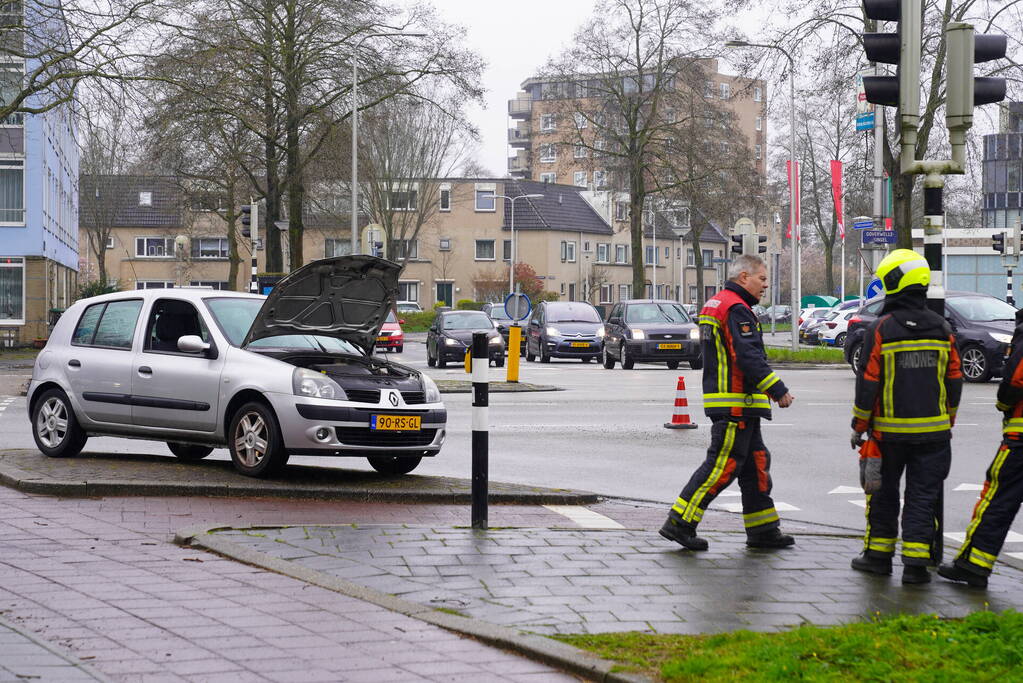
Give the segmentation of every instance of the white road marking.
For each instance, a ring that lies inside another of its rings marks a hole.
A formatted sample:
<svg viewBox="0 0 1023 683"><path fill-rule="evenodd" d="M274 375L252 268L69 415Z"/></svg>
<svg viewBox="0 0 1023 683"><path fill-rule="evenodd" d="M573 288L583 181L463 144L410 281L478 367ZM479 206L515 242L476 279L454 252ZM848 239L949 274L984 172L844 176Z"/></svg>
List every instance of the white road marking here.
<svg viewBox="0 0 1023 683"><path fill-rule="evenodd" d="M847 486L842 485L835 488L830 491L829 490L829 494L846 494L859 493L863 490L859 487Z"/></svg>
<svg viewBox="0 0 1023 683"><path fill-rule="evenodd" d="M979 491L983 490L983 485L979 484L962 483L953 489L953 491Z"/></svg>
<svg viewBox="0 0 1023 683"><path fill-rule="evenodd" d="M560 505L545 505L544 507L550 510L566 517L579 526L585 528L608 529L623 529L623 525L612 519L582 506Z"/></svg>
<svg viewBox="0 0 1023 683"><path fill-rule="evenodd" d="M741 512L743 508L742 502L734 503L719 503L716 501L709 506L713 508L726 510L732 512ZM775 502L775 510L779 512L788 511L799 511L800 508L784 502Z"/></svg>
<svg viewBox="0 0 1023 683"><path fill-rule="evenodd" d="M791 427L796 425L790 423L777 423L766 421L761 421L761 427Z"/></svg>
<svg viewBox="0 0 1023 683"><path fill-rule="evenodd" d="M1023 542L1023 534L1009 530L1005 540L1006 543L1018 543ZM964 532L946 532L944 536L959 543L964 543L966 534Z"/></svg>
<svg viewBox="0 0 1023 683"><path fill-rule="evenodd" d="M1005 553L1006 555L1015 559L1023 560L1023 553L1019 552L1008 552L1010 553Z"/></svg>
<svg viewBox="0 0 1023 683"><path fill-rule="evenodd" d="M857 506L865 509L866 507L866 500L864 499L855 499L857 500L853 500L847 501L850 503Z"/></svg>

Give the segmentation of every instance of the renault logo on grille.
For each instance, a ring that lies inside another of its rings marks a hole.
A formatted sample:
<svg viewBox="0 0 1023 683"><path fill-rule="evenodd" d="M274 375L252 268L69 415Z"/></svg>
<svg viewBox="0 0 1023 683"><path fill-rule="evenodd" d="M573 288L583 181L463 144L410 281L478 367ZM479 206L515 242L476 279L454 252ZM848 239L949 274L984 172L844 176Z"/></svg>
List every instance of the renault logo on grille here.
<svg viewBox="0 0 1023 683"><path fill-rule="evenodd" d="M398 392L390 391L389 394L389 400L392 405L396 407L399 403Z"/></svg>

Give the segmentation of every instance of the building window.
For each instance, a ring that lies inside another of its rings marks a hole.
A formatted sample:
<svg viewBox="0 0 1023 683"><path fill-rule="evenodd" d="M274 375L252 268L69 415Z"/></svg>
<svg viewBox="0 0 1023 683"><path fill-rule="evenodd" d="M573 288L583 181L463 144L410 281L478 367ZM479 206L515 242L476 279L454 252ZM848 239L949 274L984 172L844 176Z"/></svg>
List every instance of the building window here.
<svg viewBox="0 0 1023 683"><path fill-rule="evenodd" d="M596 263L609 263L610 259L610 244L606 243L598 243L596 246L597 249L596 254Z"/></svg>
<svg viewBox="0 0 1023 683"><path fill-rule="evenodd" d="M593 181L594 187L598 189L607 187L607 171L593 171Z"/></svg>
<svg viewBox="0 0 1023 683"><path fill-rule="evenodd" d="M544 183L556 183L556 173L552 172L547 172L545 173L541 173L539 176L540 181Z"/></svg>
<svg viewBox="0 0 1023 683"><path fill-rule="evenodd" d="M230 289L228 281L190 281L190 287L202 287L217 290L228 290Z"/></svg>
<svg viewBox="0 0 1023 683"><path fill-rule="evenodd" d="M25 324L25 272L24 259L20 257L0 257L0 324Z"/></svg>
<svg viewBox="0 0 1023 683"><path fill-rule="evenodd" d="M107 239L106 245L105 248L107 249L111 249L115 248L115 244L114 237L113 235L109 235Z"/></svg>
<svg viewBox="0 0 1023 683"><path fill-rule="evenodd" d="M762 117L756 117L755 120L755 130L757 131L761 131L762 129Z"/></svg>
<svg viewBox="0 0 1023 683"><path fill-rule="evenodd" d="M418 258L418 240L395 240L394 243L395 258L402 260L413 260Z"/></svg>
<svg viewBox="0 0 1023 683"><path fill-rule="evenodd" d="M628 255L629 245L621 244L617 244L615 247L615 264L626 264L629 262Z"/></svg>
<svg viewBox="0 0 1023 683"><path fill-rule="evenodd" d="M604 304L608 304L612 303L613 291L613 285L605 285L600 285L599 299L599 303Z"/></svg>
<svg viewBox="0 0 1023 683"><path fill-rule="evenodd" d="M757 144L756 146L755 144L755 158L756 160L760 160L762 156L762 149L761 145Z"/></svg>
<svg viewBox="0 0 1023 683"><path fill-rule="evenodd" d="M631 284L623 284L618 286L619 290L619 300L623 301L631 299Z"/></svg>
<svg viewBox="0 0 1023 683"><path fill-rule="evenodd" d="M703 265L705 269L714 268L714 254L712 250L706 249L702 251Z"/></svg>
<svg viewBox="0 0 1023 683"><path fill-rule="evenodd" d="M418 302L419 298L419 285L418 281L399 281L398 286L398 301L403 301Z"/></svg>
<svg viewBox="0 0 1023 683"><path fill-rule="evenodd" d="M619 201L615 203L615 221L627 221L630 217L630 206L629 202Z"/></svg>
<svg viewBox="0 0 1023 683"><path fill-rule="evenodd" d="M451 211L451 192L450 188L444 188L442 187L439 192L439 211Z"/></svg>
<svg viewBox="0 0 1023 683"><path fill-rule="evenodd" d="M656 258L657 255L653 246L649 245L645 247L644 254L644 264L647 265L655 264Z"/></svg>
<svg viewBox="0 0 1023 683"><path fill-rule="evenodd" d="M709 80L705 82L704 93L705 98L713 98L715 91L715 85L714 81Z"/></svg>
<svg viewBox="0 0 1023 683"><path fill-rule="evenodd" d="M758 86L754 86L753 99L756 102L762 102L762 89Z"/></svg>
<svg viewBox="0 0 1023 683"><path fill-rule="evenodd" d="M505 239L503 242L503 255L502 257L504 261L511 261L512 255L512 241L509 239Z"/></svg>
<svg viewBox="0 0 1023 683"><path fill-rule="evenodd" d="M695 255L693 249L687 249L686 262L686 266L695 266Z"/></svg>
<svg viewBox="0 0 1023 683"><path fill-rule="evenodd" d="M720 83L720 99L725 100L730 99L730 87L728 83Z"/></svg>
<svg viewBox="0 0 1023 683"><path fill-rule="evenodd" d="M140 191L139 194L138 206L151 207L152 205L152 191Z"/></svg>
<svg viewBox="0 0 1023 683"><path fill-rule="evenodd" d="M576 171L573 175L573 185L580 187L587 187L587 171Z"/></svg>
<svg viewBox="0 0 1023 683"><path fill-rule="evenodd" d="M191 241L191 257L197 259L217 259L228 258L228 242L227 238L193 238Z"/></svg>
<svg viewBox="0 0 1023 683"><path fill-rule="evenodd" d="M665 260L669 260L670 258L670 247L664 247L664 256Z"/></svg>
<svg viewBox="0 0 1023 683"><path fill-rule="evenodd" d="M487 260L491 261L495 260L495 240L491 239L489 240L475 240L475 260Z"/></svg>
<svg viewBox="0 0 1023 683"><path fill-rule="evenodd" d="M586 158L588 155L588 151L585 145L576 143L574 146L573 157L576 159Z"/></svg>
<svg viewBox="0 0 1023 683"><path fill-rule="evenodd" d="M547 132L550 131L554 131L556 128L556 114L541 114L541 131Z"/></svg>
<svg viewBox="0 0 1023 683"><path fill-rule="evenodd" d="M588 123L586 117L583 113L579 112L575 112L574 117L575 125L577 129L583 129L587 128Z"/></svg>
<svg viewBox="0 0 1023 683"><path fill-rule="evenodd" d="M544 163L551 163L556 161L556 146L552 143L540 145L540 161Z"/></svg>
<svg viewBox="0 0 1023 683"><path fill-rule="evenodd" d="M576 262L576 242L572 241L561 241L561 262Z"/></svg>
<svg viewBox="0 0 1023 683"><path fill-rule="evenodd" d="M343 239L339 238L326 238L324 244L324 257L328 258L347 255L351 254L351 241L347 238Z"/></svg>
<svg viewBox="0 0 1023 683"><path fill-rule="evenodd" d="M417 207L417 190L392 190L388 196L388 205L391 210L398 211L415 211Z"/></svg>
<svg viewBox="0 0 1023 683"><path fill-rule="evenodd" d="M481 190L477 189L475 199L475 211L490 211L492 212L496 210L495 191L493 190Z"/></svg>
<svg viewBox="0 0 1023 683"><path fill-rule="evenodd" d="M134 287L138 290L149 289L168 289L172 288L176 285L173 281L153 280L146 280L144 281L136 281L136 286Z"/></svg>
<svg viewBox="0 0 1023 683"><path fill-rule="evenodd" d="M25 221L24 170L24 160L17 160L0 160L0 224L8 224L23 225Z"/></svg>
<svg viewBox="0 0 1023 683"><path fill-rule="evenodd" d="M688 287L689 295L689 303L697 303L697 287L692 285Z"/></svg>
<svg viewBox="0 0 1023 683"><path fill-rule="evenodd" d="M174 249L174 239L161 237L157 238L153 238L137 237L135 241L136 246L135 253L135 257L173 257L175 252Z"/></svg>
<svg viewBox="0 0 1023 683"><path fill-rule="evenodd" d="M438 251L451 251L451 242L450 238L440 238L438 244Z"/></svg>

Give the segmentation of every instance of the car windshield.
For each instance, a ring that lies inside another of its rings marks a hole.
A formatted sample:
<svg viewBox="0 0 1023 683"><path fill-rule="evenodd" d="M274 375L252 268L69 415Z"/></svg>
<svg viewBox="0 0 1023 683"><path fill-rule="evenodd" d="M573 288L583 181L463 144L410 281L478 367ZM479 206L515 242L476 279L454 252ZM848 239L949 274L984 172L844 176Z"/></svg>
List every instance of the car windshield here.
<svg viewBox="0 0 1023 683"><path fill-rule="evenodd" d="M824 318L831 314L832 311L829 309L819 308L817 309L813 309L810 314L812 318Z"/></svg>
<svg viewBox="0 0 1023 683"><path fill-rule="evenodd" d="M225 298L205 299L207 307L232 345L240 346L264 302L259 299L235 298ZM354 345L346 341L329 336L310 334L289 334L271 336L253 341L248 346L254 348L280 348L314 350L362 355L361 351Z"/></svg>
<svg viewBox="0 0 1023 683"><path fill-rule="evenodd" d="M448 314L443 317L443 330L470 330L493 329L493 323L487 315L480 311L467 311Z"/></svg>
<svg viewBox="0 0 1023 683"><path fill-rule="evenodd" d="M395 313L393 311L389 311L385 319L385 323L398 323Z"/></svg>
<svg viewBox="0 0 1023 683"><path fill-rule="evenodd" d="M840 313L839 311L833 311L824 317L824 321L825 320L829 321L834 320L838 317L839 317Z"/></svg>
<svg viewBox="0 0 1023 683"><path fill-rule="evenodd" d="M601 323L600 316L592 306L588 304L563 302L556 306L549 306L547 310L547 319L548 323L567 322Z"/></svg>
<svg viewBox="0 0 1023 683"><path fill-rule="evenodd" d="M494 305L488 313L489 316L494 319L509 320L510 316L507 314L503 305Z"/></svg>
<svg viewBox="0 0 1023 683"><path fill-rule="evenodd" d="M627 307L625 319L627 323L661 323L665 322L676 323L687 323L692 321L682 308L677 304L643 303L645 304L632 304Z"/></svg>
<svg viewBox="0 0 1023 683"><path fill-rule="evenodd" d="M1002 300L993 297L979 296L965 296L961 297L951 297L946 300L946 305L962 317L974 322L1011 321L1015 320L1016 309Z"/></svg>

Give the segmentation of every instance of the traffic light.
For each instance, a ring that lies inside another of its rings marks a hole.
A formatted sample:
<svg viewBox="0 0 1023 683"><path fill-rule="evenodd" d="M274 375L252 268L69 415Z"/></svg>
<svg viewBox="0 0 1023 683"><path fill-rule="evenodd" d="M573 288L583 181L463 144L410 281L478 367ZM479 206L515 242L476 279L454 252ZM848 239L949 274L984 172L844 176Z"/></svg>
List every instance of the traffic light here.
<svg viewBox="0 0 1023 683"><path fill-rule="evenodd" d="M992 247L996 252L1003 253L1005 252L1005 232L1001 232L992 234Z"/></svg>
<svg viewBox="0 0 1023 683"><path fill-rule="evenodd" d="M746 234L744 238L744 246L743 253L751 255L756 255L767 252L767 247L764 243L767 241L767 237L759 234L751 233L753 234Z"/></svg>
<svg viewBox="0 0 1023 683"><path fill-rule="evenodd" d="M898 107L902 125L916 129L919 116L919 101L921 46L922 0L863 0L864 13L868 18L878 21L898 22L896 33L866 33L862 35L866 57L873 62L897 65L897 76L863 76L863 84L867 101L878 105Z"/></svg>
<svg viewBox="0 0 1023 683"><path fill-rule="evenodd" d="M1006 98L1006 79L997 77L973 77L973 64L1005 58L1007 50L1007 36L997 34L976 34L972 25L959 22L948 23L946 31L947 55L947 79L946 120L948 130L966 132L972 125L974 106L1000 102Z"/></svg>
<svg viewBox="0 0 1023 683"><path fill-rule="evenodd" d="M1005 255L1017 258L1020 254L1020 232L1018 228L1007 231L1007 237L1005 240Z"/></svg>
<svg viewBox="0 0 1023 683"><path fill-rule="evenodd" d="M732 242L730 252L737 254L744 254L744 243L745 235L741 233L738 234L733 234L729 237Z"/></svg>
<svg viewBox="0 0 1023 683"><path fill-rule="evenodd" d="M258 229L258 204L251 204L249 205L244 205L240 208L241 216L241 232L244 237L251 238L251 228L253 223L256 223Z"/></svg>

